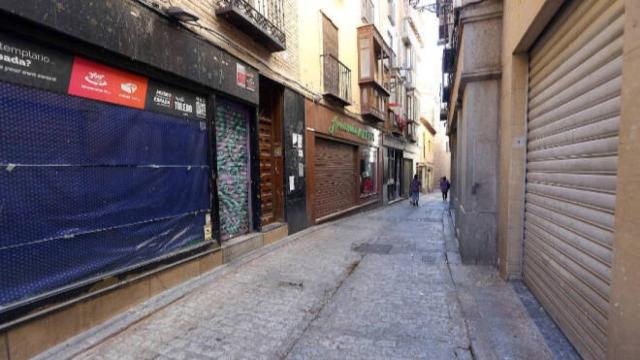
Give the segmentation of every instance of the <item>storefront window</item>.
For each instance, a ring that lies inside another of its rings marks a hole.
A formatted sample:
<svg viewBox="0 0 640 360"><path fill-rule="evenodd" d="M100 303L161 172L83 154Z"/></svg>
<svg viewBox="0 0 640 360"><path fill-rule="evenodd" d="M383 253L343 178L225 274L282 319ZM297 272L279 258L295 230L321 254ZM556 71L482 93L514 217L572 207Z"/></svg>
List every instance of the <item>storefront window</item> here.
<svg viewBox="0 0 640 360"><path fill-rule="evenodd" d="M361 192L361 195L366 195L371 194L376 192L376 176L377 150L373 148L367 148L362 148L360 163Z"/></svg>

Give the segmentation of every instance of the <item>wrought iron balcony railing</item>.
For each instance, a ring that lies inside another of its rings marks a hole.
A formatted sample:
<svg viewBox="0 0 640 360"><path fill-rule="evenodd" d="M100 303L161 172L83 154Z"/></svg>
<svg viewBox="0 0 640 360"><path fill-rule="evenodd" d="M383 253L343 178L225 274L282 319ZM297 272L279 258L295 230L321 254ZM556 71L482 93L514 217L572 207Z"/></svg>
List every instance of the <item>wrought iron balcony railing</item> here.
<svg viewBox="0 0 640 360"><path fill-rule="evenodd" d="M217 16L221 16L257 41L263 44L271 51L281 51L286 49L286 35L284 31L285 24L284 13L283 0L216 0L217 7L215 11Z"/></svg>
<svg viewBox="0 0 640 360"><path fill-rule="evenodd" d="M339 103L343 106L351 104L351 70L344 64L331 54L323 54L321 57L323 73L323 91L324 95Z"/></svg>

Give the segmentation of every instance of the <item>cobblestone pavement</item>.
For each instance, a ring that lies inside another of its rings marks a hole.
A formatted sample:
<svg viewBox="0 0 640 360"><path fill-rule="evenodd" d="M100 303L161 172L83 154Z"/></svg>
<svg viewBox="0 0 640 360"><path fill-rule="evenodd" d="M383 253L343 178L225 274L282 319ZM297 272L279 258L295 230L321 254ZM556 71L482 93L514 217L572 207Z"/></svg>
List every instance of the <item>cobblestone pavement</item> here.
<svg viewBox="0 0 640 360"><path fill-rule="evenodd" d="M509 314L501 314L494 309L491 316L502 316L499 320L483 320L484 307L493 305L474 288L487 292L473 276L493 275L494 269L472 270L470 276L457 259L455 249L448 243L443 218L445 204L433 196L422 198L420 209L411 207L405 202L347 218L319 228L247 262L230 265L221 277L199 280L202 284L178 299L107 338L74 353L72 344L56 356L72 353L78 359L444 359L499 358L524 358L535 353L537 359L560 358L531 318L512 287L503 282L496 291L504 295L499 300L507 302ZM514 332L523 338L512 340L514 331L506 327L515 324L521 329ZM550 336L557 336L557 329L551 329ZM493 287L501 281L493 277ZM454 281L463 284L458 289Z"/></svg>

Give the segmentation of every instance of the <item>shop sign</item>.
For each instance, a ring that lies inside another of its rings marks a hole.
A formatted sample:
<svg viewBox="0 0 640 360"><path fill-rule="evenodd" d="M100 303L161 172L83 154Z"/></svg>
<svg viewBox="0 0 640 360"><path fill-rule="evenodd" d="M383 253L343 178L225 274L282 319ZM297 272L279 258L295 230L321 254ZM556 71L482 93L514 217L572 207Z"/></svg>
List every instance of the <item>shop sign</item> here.
<svg viewBox="0 0 640 360"><path fill-rule="evenodd" d="M366 141L374 141L374 133L366 130L362 128L356 127L350 124L340 121L338 117L334 115L334 117L328 131L329 134L333 135L339 131L348 133Z"/></svg>
<svg viewBox="0 0 640 360"><path fill-rule="evenodd" d="M72 69L68 92L69 94L101 101L142 109L145 107L145 103L147 88L147 79L143 77L120 70L79 57L75 57Z"/></svg>
<svg viewBox="0 0 640 360"><path fill-rule="evenodd" d="M239 63L237 63L236 70L236 84L243 89L246 88L246 78L247 74L245 66Z"/></svg>
<svg viewBox="0 0 640 360"><path fill-rule="evenodd" d="M145 109L153 111L165 113L170 115L186 117L197 119L206 119L206 99L202 97L191 94L174 87L150 80L148 86Z"/></svg>
<svg viewBox="0 0 640 360"><path fill-rule="evenodd" d="M254 92L256 89L256 85L255 74L251 72L247 72L246 75L246 90Z"/></svg>
<svg viewBox="0 0 640 360"><path fill-rule="evenodd" d="M73 59L72 55L64 53L43 47L15 38L5 33L0 33L0 80L39 88L57 92L66 93L69 81Z"/></svg>
<svg viewBox="0 0 640 360"><path fill-rule="evenodd" d="M30 43L24 40L0 32L0 80L76 96L142 109L201 120L207 118L207 104L205 98L143 77L80 57ZM252 75L252 85L255 90L255 79Z"/></svg>

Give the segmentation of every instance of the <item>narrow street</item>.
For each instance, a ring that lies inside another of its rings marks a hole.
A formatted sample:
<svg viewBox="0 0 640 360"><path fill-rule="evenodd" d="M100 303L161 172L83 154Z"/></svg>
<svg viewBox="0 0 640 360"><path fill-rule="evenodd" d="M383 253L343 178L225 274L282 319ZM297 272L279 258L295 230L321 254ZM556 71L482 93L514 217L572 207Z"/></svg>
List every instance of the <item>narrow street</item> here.
<svg viewBox="0 0 640 360"><path fill-rule="evenodd" d="M41 355L40 358L113 359L334 359L578 359L569 344L522 284L502 282L492 268L460 265L455 241L448 228L445 205L437 195L423 196L419 208L410 207L406 201L381 209L361 214L306 230L161 294L126 313Z"/></svg>

